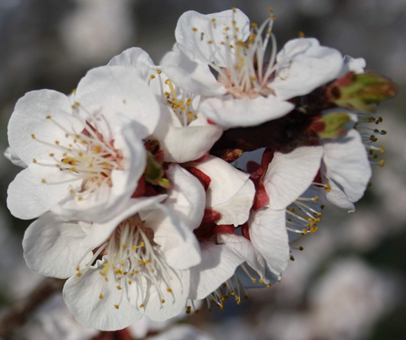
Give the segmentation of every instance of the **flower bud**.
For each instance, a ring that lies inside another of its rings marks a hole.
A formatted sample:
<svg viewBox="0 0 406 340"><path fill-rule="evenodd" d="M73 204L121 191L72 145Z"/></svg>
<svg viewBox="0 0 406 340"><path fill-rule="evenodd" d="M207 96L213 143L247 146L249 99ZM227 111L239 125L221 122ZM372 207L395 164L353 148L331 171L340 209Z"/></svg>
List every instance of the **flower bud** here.
<svg viewBox="0 0 406 340"><path fill-rule="evenodd" d="M391 98L395 96L397 92L397 86L388 78L376 74L370 73L356 74L353 72L346 73L346 75L330 84L327 89L327 95L329 102L341 107L362 111L373 111L376 104L378 104L382 101Z"/></svg>

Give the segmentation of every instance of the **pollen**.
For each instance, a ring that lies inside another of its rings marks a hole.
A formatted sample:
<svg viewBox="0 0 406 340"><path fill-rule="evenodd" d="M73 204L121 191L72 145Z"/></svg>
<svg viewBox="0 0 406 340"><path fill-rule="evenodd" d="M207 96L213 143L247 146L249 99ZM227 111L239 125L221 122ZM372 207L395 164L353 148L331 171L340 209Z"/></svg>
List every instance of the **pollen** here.
<svg viewBox="0 0 406 340"><path fill-rule="evenodd" d="M99 296L100 299L103 299L104 297L103 293L102 295L101 293Z"/></svg>
<svg viewBox="0 0 406 340"><path fill-rule="evenodd" d="M81 277L82 276L82 272L81 274L80 272L76 274L77 277Z"/></svg>
<svg viewBox="0 0 406 340"><path fill-rule="evenodd" d="M34 157L33 159L33 163L37 163L37 161Z"/></svg>
<svg viewBox="0 0 406 340"><path fill-rule="evenodd" d="M172 293L172 289L171 288L167 288L167 292Z"/></svg>
<svg viewBox="0 0 406 340"><path fill-rule="evenodd" d="M119 305L114 305L114 307L118 310L119 309Z"/></svg>
<svg viewBox="0 0 406 340"><path fill-rule="evenodd" d="M46 179L42 179L41 181L42 183L46 183Z"/></svg>
<svg viewBox="0 0 406 340"><path fill-rule="evenodd" d="M161 299L161 303L165 303L165 299Z"/></svg>
<svg viewBox="0 0 406 340"><path fill-rule="evenodd" d="M37 138L35 136L35 134L31 134L32 139L33 139Z"/></svg>
<svg viewBox="0 0 406 340"><path fill-rule="evenodd" d="M53 116L50 115L46 116L46 119L51 119L52 117Z"/></svg>
<svg viewBox="0 0 406 340"><path fill-rule="evenodd" d="M198 29L194 27L191 29L195 32L199 31L198 30Z"/></svg>

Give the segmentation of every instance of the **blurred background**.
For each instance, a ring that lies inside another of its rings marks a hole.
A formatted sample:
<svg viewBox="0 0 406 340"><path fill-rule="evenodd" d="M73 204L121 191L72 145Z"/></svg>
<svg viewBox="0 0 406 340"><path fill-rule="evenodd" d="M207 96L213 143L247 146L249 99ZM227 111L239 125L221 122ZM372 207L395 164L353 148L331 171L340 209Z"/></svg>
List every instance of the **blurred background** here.
<svg viewBox="0 0 406 340"><path fill-rule="evenodd" d="M304 246L303 252L293 251L294 257L281 282L270 289L250 291L250 298L238 306L230 301L222 314L215 310L210 313L203 307L200 313L189 316L186 321L207 332L215 339L230 340L256 339L261 340L406 340L406 298L405 294L406 276L406 97L402 95L406 85L406 0L232 0L148 0L0 0L0 151L7 148L6 126L16 101L28 91L44 88L70 93L89 68L106 64L112 57L129 47L138 46L146 50L157 64L174 43L174 31L178 17L185 11L193 9L203 13L211 13L238 6L254 21L260 23L266 18L268 6L274 7L276 18L274 32L280 47L303 31L307 37L317 37L321 43L354 57L365 57L369 69L394 79L401 92L395 99L381 105L377 113L385 118L381 126L389 134L381 137L377 144L385 147L384 157L386 164L384 168L374 167L373 184L352 215L328 205L318 231L299 240L296 246ZM19 170L0 156L0 315L12 301L30 293L43 279L28 269L23 261L21 241L29 222L16 220L9 214L5 203L7 186ZM30 315L26 323L13 334L11 339L101 339L98 331L80 329L64 306L60 294L56 293L52 298ZM149 326L145 322L134 326L132 335L141 338L147 334Z"/></svg>

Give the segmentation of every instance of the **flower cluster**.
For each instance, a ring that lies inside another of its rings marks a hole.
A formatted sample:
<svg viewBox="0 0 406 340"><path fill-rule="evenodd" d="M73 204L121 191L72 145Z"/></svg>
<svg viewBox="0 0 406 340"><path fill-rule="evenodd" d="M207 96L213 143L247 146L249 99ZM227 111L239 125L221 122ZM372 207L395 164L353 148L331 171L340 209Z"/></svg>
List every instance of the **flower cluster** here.
<svg viewBox="0 0 406 340"><path fill-rule="evenodd" d="M342 56L339 51L320 45L316 39L302 36L287 42L278 53L273 31L273 10L262 25L253 24L238 8L206 15L189 10L180 17L175 31L176 43L157 67L146 52L139 48L130 48L112 59L107 65L90 70L70 96L51 90L31 91L18 101L8 124L9 149L5 153L12 162L25 168L9 186L7 203L12 215L22 219L36 219L26 231L23 242L25 260L30 268L40 274L67 280L63 292L65 302L80 324L102 330L114 330L126 327L145 315L158 322L194 310L194 301L206 299L208 308L217 307L222 310L227 297L232 297L239 305L250 287L269 287L280 279L292 256L291 242L300 236L315 232L322 216L323 200L350 211L355 210L354 203L362 197L371 177L371 164L384 165L376 157L383 149L374 145L379 134L386 134L374 126L383 120L373 112L379 102L394 95L397 89L388 79L364 70L365 60ZM238 160L245 152L264 148L260 164L251 160L242 168Z"/></svg>

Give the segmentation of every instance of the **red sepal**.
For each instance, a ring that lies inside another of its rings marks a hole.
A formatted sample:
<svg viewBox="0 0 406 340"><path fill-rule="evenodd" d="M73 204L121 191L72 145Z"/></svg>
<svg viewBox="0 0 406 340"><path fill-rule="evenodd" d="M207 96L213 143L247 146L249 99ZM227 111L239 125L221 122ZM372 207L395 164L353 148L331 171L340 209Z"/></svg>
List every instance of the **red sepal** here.
<svg viewBox="0 0 406 340"><path fill-rule="evenodd" d="M203 172L200 170L194 167L185 168L198 179L201 182L206 192L211 182L211 178Z"/></svg>
<svg viewBox="0 0 406 340"><path fill-rule="evenodd" d="M249 228L248 223L246 223L242 225L241 228L242 235L247 239L250 240Z"/></svg>
<svg viewBox="0 0 406 340"><path fill-rule="evenodd" d="M203 218L202 223L207 223L214 222L218 221L221 217L221 214L217 211L209 209L205 209Z"/></svg>

